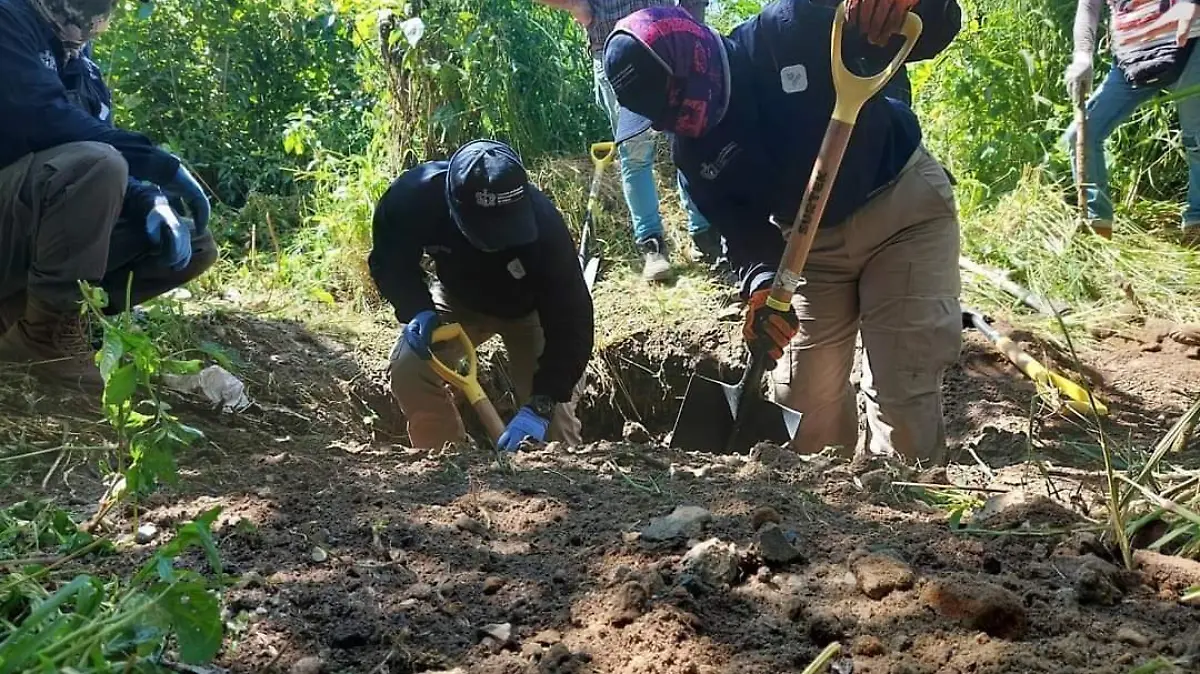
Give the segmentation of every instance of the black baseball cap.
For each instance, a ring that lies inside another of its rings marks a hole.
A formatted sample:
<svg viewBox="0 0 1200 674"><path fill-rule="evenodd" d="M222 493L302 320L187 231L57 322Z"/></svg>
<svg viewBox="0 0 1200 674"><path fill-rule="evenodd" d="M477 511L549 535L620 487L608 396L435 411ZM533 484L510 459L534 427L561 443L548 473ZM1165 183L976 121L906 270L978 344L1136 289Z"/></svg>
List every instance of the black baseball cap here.
<svg viewBox="0 0 1200 674"><path fill-rule="evenodd" d="M489 140L474 140L460 147L449 160L446 182L446 198L451 215L463 235L475 247L486 252L495 252L531 243L537 238L537 230L527 173L515 151L506 144Z"/></svg>

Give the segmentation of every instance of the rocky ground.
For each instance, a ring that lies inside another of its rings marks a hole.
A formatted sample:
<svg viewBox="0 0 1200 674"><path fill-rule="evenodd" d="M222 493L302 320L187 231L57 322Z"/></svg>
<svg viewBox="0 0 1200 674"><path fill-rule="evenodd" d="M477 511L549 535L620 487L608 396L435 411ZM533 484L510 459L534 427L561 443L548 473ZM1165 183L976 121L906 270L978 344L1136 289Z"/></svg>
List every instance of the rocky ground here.
<svg viewBox="0 0 1200 674"><path fill-rule="evenodd" d="M538 672L689 673L802 671L830 642L843 645L830 672L1127 672L1161 657L1162 672L1200 671L1200 609L1179 602L1183 589L1200 583L1200 564L1141 550L1134 571L1124 570L1103 538L1103 492L1086 429L1033 403L1033 387L973 335L945 387L955 462L946 470L919 472L825 455L805 458L765 445L748 456L715 456L666 449L662 442L694 361L707 373L731 376L724 334L703 331L642 334L610 346L597 358L583 412L592 443L575 449L550 445L499 463L490 451L466 444L432 452L405 448L402 421L391 409L378 360L386 338L366 352L298 325L234 314L206 316L196 327L237 352L255 405L241 414L223 414L179 399L176 410L208 438L181 461L183 483L153 496L139 520L155 528L106 563L122 567L144 555L173 524L219 504L218 541L225 562L240 579L226 594L228 637L217 666L236 672ZM1115 412L1106 429L1120 446L1146 448L1172 423L1200 385L1200 365L1190 347L1156 339L1151 325L1142 334L1113 336L1086 352L1088 374ZM13 383L0 388L0 440L52 441L102 435L85 398ZM53 466L54 455L21 462L6 488L13 499L43 492L87 515L101 488L91 460L76 454ZM1179 466L1200 469L1200 451L1193 445L1178 456ZM1063 361L1052 349L1030 346L1049 363ZM503 362L493 361L492 391L502 382ZM966 487L953 490L914 486L948 483ZM128 531L125 512L113 524Z"/></svg>

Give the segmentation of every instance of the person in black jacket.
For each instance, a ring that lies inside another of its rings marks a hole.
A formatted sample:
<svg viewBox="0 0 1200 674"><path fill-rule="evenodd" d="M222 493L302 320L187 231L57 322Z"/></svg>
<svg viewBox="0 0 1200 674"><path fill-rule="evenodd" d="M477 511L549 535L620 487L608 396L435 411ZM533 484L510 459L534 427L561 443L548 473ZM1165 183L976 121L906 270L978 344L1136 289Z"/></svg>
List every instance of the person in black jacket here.
<svg viewBox="0 0 1200 674"><path fill-rule="evenodd" d="M216 260L216 247L206 229L210 207L201 187L176 157L155 147L146 137L116 128L111 121L111 97L90 54L90 40L104 27L114 4L111 0L0 0L0 139L0 362L32 364L32 373L94 387L103 384L94 360L86 323L80 315L78 280L99 284L109 293L111 313L125 309L127 286L135 305L199 276ZM185 201L195 220L190 223L180 217L170 198Z"/></svg>
<svg viewBox="0 0 1200 674"><path fill-rule="evenodd" d="M724 38L675 7L643 9L621 21L606 42L604 64L622 107L617 143L652 127L674 133L673 156L697 205L725 239L731 264L737 269L748 310L744 331L748 346L778 362L774 375L776 399L804 414L793 447L809 453L831 445L853 450L859 441L855 397L849 380L859 332L864 348L862 388L866 402L869 452L901 455L911 461L936 463L944 460L945 436L940 387L944 370L958 358L961 335L958 264L959 228L951 185L943 168L922 148L919 122L906 104L880 93L865 104L859 116L791 307L771 307L766 301L785 243L781 228L791 228L834 107L830 46L834 6L825 0L776 0ZM924 29L908 60L928 59L945 49L959 29L960 13L955 0L863 0L848 3L848 23L842 56L850 70L877 73L895 52L888 45L910 7L923 19Z"/></svg>
<svg viewBox="0 0 1200 674"><path fill-rule="evenodd" d="M463 423L444 384L428 365L433 331L442 323L460 323L475 346L499 333L505 344L517 397L524 404L500 440L501 449L512 451L527 437L537 441L554 439L574 444L580 441L580 423L573 412L578 391L593 345L593 306L570 234L555 204L530 182L516 153L504 143L478 139L461 147L448 161L431 161L408 170L392 184L375 208L369 270L381 294L392 306L403 328L390 355L391 389L406 418L412 447L435 448L464 437ZM427 254L436 266L436 284L428 288L421 262Z"/></svg>

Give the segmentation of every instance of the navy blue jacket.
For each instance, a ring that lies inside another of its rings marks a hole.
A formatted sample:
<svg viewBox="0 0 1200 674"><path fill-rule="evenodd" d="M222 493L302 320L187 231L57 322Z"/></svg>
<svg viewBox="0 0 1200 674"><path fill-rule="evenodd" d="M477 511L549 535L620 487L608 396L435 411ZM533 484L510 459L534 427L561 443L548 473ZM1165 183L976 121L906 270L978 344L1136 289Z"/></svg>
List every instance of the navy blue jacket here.
<svg viewBox="0 0 1200 674"><path fill-rule="evenodd" d="M373 249L369 257L369 270L382 296L393 306L398 321L408 323L418 312L435 309L421 264L424 253L433 259L437 278L453 300L465 308L492 317L516 319L537 311L546 342L532 384L532 394L547 396L558 402L568 402L592 354L594 333L592 301L580 268L573 240L556 206L539 190L531 185L528 194L533 203L539 236L533 243L497 253L483 252L468 242L452 219L446 200L446 161L424 163L405 172L390 187L376 206L373 222Z"/></svg>
<svg viewBox="0 0 1200 674"><path fill-rule="evenodd" d="M785 246L779 229L771 220L790 228L802 197L834 107L830 49L833 8L821 0L776 0L755 17L735 28L725 40L731 73L730 104L721 122L701 138L674 137L673 154L688 192L700 210L726 239L730 263L738 270L744 297L770 281ZM836 226L894 181L921 142L921 131L915 115L905 104L880 94L868 101L859 116L820 226ZM960 9L954 0L922 0L915 9L925 27L907 61L932 58L947 46L960 29ZM894 52L870 46L855 30L846 29L843 48L848 68L859 73L877 72Z"/></svg>
<svg viewBox="0 0 1200 674"><path fill-rule="evenodd" d="M0 168L9 166L26 155L73 142L93 141L109 144L127 160L131 177L157 184L165 184L175 176L180 163L172 155L155 147L145 136L115 128L72 103L61 76L68 61L62 43L28 0L0 0Z"/></svg>
<svg viewBox="0 0 1200 674"><path fill-rule="evenodd" d="M92 59L92 51L90 43L78 56L67 61L59 71L68 99L75 105L106 125L112 127L112 96L103 79L101 71ZM130 176L122 211L122 217L134 221L144 220L158 198L165 196L159 187Z"/></svg>

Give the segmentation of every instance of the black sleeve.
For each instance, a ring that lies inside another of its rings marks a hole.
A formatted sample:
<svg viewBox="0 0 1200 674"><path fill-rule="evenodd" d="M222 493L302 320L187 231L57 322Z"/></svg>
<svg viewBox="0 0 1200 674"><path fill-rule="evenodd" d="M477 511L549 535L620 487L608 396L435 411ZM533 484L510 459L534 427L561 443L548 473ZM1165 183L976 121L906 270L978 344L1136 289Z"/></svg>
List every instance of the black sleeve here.
<svg viewBox="0 0 1200 674"><path fill-rule="evenodd" d="M534 265L528 271L538 291L537 308L545 343L532 384L532 394L546 396L560 403L570 401L573 389L584 374L594 346L594 320L592 298L584 280L574 243L560 213L551 201L535 189L533 195L539 230L539 240L535 242Z"/></svg>
<svg viewBox="0 0 1200 674"><path fill-rule="evenodd" d="M39 58L39 48L34 36L39 28L26 18L14 14L10 9L0 7L0 96L0 122L10 129L6 132L19 137L25 153L38 152L71 142L95 141L108 144L121 153L128 164L130 175L162 185L175 176L179 165L177 159L156 147L144 136L110 127L70 103L64 87L55 70L46 67Z"/></svg>
<svg viewBox="0 0 1200 674"><path fill-rule="evenodd" d="M378 202L373 217L373 247L368 260L369 271L382 297L392 305L398 322L407 323L419 312L435 309L421 266L424 243L423 230L429 216L422 207L420 196L420 186L414 184L414 169L398 179Z"/></svg>
<svg viewBox="0 0 1200 674"><path fill-rule="evenodd" d="M741 296L745 299L773 278L784 249L784 241L778 228L770 222L769 214L759 209L744 207L725 203L704 189L691 189L686 176L681 173L680 178L684 188L700 211L725 239L730 266L738 277Z"/></svg>

